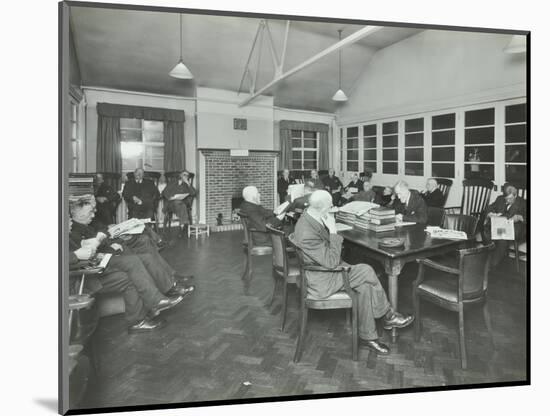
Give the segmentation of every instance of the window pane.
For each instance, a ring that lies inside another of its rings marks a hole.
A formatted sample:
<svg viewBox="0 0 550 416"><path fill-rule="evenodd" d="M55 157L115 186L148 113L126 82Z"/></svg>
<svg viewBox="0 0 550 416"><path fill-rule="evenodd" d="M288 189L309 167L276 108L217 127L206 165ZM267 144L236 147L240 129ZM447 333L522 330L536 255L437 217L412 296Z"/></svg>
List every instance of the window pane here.
<svg viewBox="0 0 550 416"><path fill-rule="evenodd" d="M142 134L141 130L121 130L121 141L137 142L141 142L142 140Z"/></svg>
<svg viewBox="0 0 550 416"><path fill-rule="evenodd" d="M156 142L160 143L164 142L164 138L163 131L152 130L146 131L148 130L144 130L143 133L143 141L146 142Z"/></svg>
<svg viewBox="0 0 550 416"><path fill-rule="evenodd" d="M347 129L347 137L357 137L359 136L358 131L358 127L350 127L348 128Z"/></svg>
<svg viewBox="0 0 550 416"><path fill-rule="evenodd" d="M143 146L141 143L129 142L122 142L121 145L121 155L122 159L130 159L138 157L141 158L141 157L143 153Z"/></svg>
<svg viewBox="0 0 550 416"><path fill-rule="evenodd" d="M432 145L438 146L439 145L454 145L455 141L455 131L453 130L450 130L446 131L432 132Z"/></svg>
<svg viewBox="0 0 550 416"><path fill-rule="evenodd" d="M511 146L509 144L506 148L506 152L505 161L508 162L520 163L521 162L526 162L526 156L527 150L526 145L515 145Z"/></svg>
<svg viewBox="0 0 550 416"><path fill-rule="evenodd" d="M453 161L454 163L455 157L455 148L453 147L442 147L440 148L432 148L432 160L435 161Z"/></svg>
<svg viewBox="0 0 550 416"><path fill-rule="evenodd" d="M397 162L384 162L383 165L383 173L388 174L397 174L398 172L398 166Z"/></svg>
<svg viewBox="0 0 550 416"><path fill-rule="evenodd" d="M304 161L304 169L317 169L317 162L314 160L306 160L308 161Z"/></svg>
<svg viewBox="0 0 550 416"><path fill-rule="evenodd" d="M316 139L316 132L312 131L304 131L304 138L311 139Z"/></svg>
<svg viewBox="0 0 550 416"><path fill-rule="evenodd" d="M72 139L76 139L77 137L77 125L76 123L72 123L71 126L71 137Z"/></svg>
<svg viewBox="0 0 550 416"><path fill-rule="evenodd" d="M120 118L120 128L123 129L137 129L141 130L142 126L142 121L143 120L139 119Z"/></svg>
<svg viewBox="0 0 550 416"><path fill-rule="evenodd" d="M405 137L405 145L406 147L413 146L423 146L423 133L418 133L414 134L406 134Z"/></svg>
<svg viewBox="0 0 550 416"><path fill-rule="evenodd" d="M418 148L420 149L405 149L405 160L408 161L422 161L423 159L423 154L424 152L422 148Z"/></svg>
<svg viewBox="0 0 550 416"><path fill-rule="evenodd" d="M311 139L306 139L308 140L304 140L304 148L316 149L317 147L317 140Z"/></svg>
<svg viewBox="0 0 550 416"><path fill-rule="evenodd" d="M302 146L302 140L300 139L293 138L292 141L292 147L295 148L301 148Z"/></svg>
<svg viewBox="0 0 550 416"><path fill-rule="evenodd" d="M75 158L78 156L78 147L77 142L76 140L72 140L71 143L72 157Z"/></svg>
<svg viewBox="0 0 550 416"><path fill-rule="evenodd" d="M302 136L302 131L300 130L291 130L291 137L296 138L301 138Z"/></svg>
<svg viewBox="0 0 550 416"><path fill-rule="evenodd" d="M488 165L473 165L465 164L465 179L478 178L484 178L494 180L494 167L492 164Z"/></svg>
<svg viewBox="0 0 550 416"><path fill-rule="evenodd" d="M415 119L405 120L405 132L416 132L423 131L424 129L424 119L423 118L419 118Z"/></svg>
<svg viewBox="0 0 550 416"><path fill-rule="evenodd" d="M304 151L304 159L310 159L316 160L317 158L317 152L315 151Z"/></svg>
<svg viewBox="0 0 550 416"><path fill-rule="evenodd" d="M432 176L434 177L453 178L454 176L454 164L450 163L446 164L440 163L433 163L432 166Z"/></svg>
<svg viewBox="0 0 550 416"><path fill-rule="evenodd" d="M347 142L347 148L350 149L357 149L358 147L358 140L360 139L348 139Z"/></svg>
<svg viewBox="0 0 550 416"><path fill-rule="evenodd" d="M367 160L376 160L376 154L377 154L376 150L364 150L364 159Z"/></svg>
<svg viewBox="0 0 550 416"><path fill-rule="evenodd" d="M464 160L472 162L476 161L479 162L494 162L494 146L482 146L478 147L464 147ZM479 159L476 158L476 148L477 150L477 156Z"/></svg>
<svg viewBox="0 0 550 416"><path fill-rule="evenodd" d="M77 119L77 105L73 103L71 103L71 121L76 121Z"/></svg>
<svg viewBox="0 0 550 416"><path fill-rule="evenodd" d="M506 181L511 181L516 182L525 186L527 179L527 167L522 165L505 165L506 175Z"/></svg>
<svg viewBox="0 0 550 416"><path fill-rule="evenodd" d="M358 160L359 151L357 150L348 150L347 153L347 159L350 160Z"/></svg>
<svg viewBox="0 0 550 416"><path fill-rule="evenodd" d="M396 149L384 149L383 152L383 160L398 160L398 150Z"/></svg>
<svg viewBox="0 0 550 416"><path fill-rule="evenodd" d="M164 129L163 124L165 124L161 121L160 121L143 120L143 129L146 130L151 130L158 131L162 132Z"/></svg>
<svg viewBox="0 0 550 416"><path fill-rule="evenodd" d="M376 162L374 162L368 161L364 163L364 170L366 171L370 171L374 173L376 172L376 168L377 166Z"/></svg>
<svg viewBox="0 0 550 416"><path fill-rule="evenodd" d="M292 151L292 159L300 160L302 157L302 152L300 151Z"/></svg>
<svg viewBox="0 0 550 416"><path fill-rule="evenodd" d="M421 163L405 163L405 175L423 176L423 164Z"/></svg>
<svg viewBox="0 0 550 416"><path fill-rule="evenodd" d="M488 128L483 128L465 129L465 144L471 144L494 143L494 127L486 127Z"/></svg>
<svg viewBox="0 0 550 416"><path fill-rule="evenodd" d="M358 162L348 162L347 165L347 171L357 171L359 170L358 166L359 166Z"/></svg>
<svg viewBox="0 0 550 416"><path fill-rule="evenodd" d="M363 142L364 148L376 148L376 137L372 137L374 138L364 138L364 144Z"/></svg>
<svg viewBox="0 0 550 416"><path fill-rule="evenodd" d="M390 136L384 136L383 139L383 147L397 147L398 145L398 137L397 135L394 135Z"/></svg>
<svg viewBox="0 0 550 416"><path fill-rule="evenodd" d="M301 160L292 160L292 169L302 170L302 164Z"/></svg>
<svg viewBox="0 0 550 416"><path fill-rule="evenodd" d="M526 142L526 124L520 125L505 126L505 131L506 143Z"/></svg>
<svg viewBox="0 0 550 416"><path fill-rule="evenodd" d="M371 124L373 125L367 125L363 127L363 135L366 136L372 136L376 135L376 124Z"/></svg>
<svg viewBox="0 0 550 416"><path fill-rule="evenodd" d="M475 110L471 111L467 111L465 115L465 126L472 126L493 125L495 118L495 113L494 108L487 108L489 109Z"/></svg>
<svg viewBox="0 0 550 416"><path fill-rule="evenodd" d="M452 114L447 114L435 116L432 117L432 130L444 129L453 128L455 127L455 113L450 113Z"/></svg>
<svg viewBox="0 0 550 416"><path fill-rule="evenodd" d="M506 106L505 113L505 123L509 123L526 122L526 104L517 104L519 105Z"/></svg>
<svg viewBox="0 0 550 416"><path fill-rule="evenodd" d="M383 133L384 134L397 134L398 130L398 122L396 121L392 122L383 123L382 127Z"/></svg>

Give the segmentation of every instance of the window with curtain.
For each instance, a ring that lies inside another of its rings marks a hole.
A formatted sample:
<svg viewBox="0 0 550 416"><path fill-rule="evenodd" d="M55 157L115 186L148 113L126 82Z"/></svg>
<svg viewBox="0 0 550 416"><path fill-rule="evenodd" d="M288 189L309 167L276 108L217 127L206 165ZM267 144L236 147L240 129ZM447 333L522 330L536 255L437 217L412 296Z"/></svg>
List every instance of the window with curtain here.
<svg viewBox="0 0 550 416"><path fill-rule="evenodd" d="M505 180L522 184L526 184L527 178L527 155L526 104L518 104L505 107Z"/></svg>
<svg viewBox="0 0 550 416"><path fill-rule="evenodd" d="M291 130L292 152L292 160L291 165L293 170L303 170L318 169L319 159L319 134L313 131L295 130Z"/></svg>
<svg viewBox="0 0 550 416"><path fill-rule="evenodd" d="M456 116L454 112L453 113L438 115L432 117L432 177L455 178L455 130Z"/></svg>
<svg viewBox="0 0 550 416"><path fill-rule="evenodd" d="M164 125L162 121L156 121L126 118L120 118L121 145L122 167L123 172L131 172L138 168L142 168L148 171L164 171Z"/></svg>
<svg viewBox="0 0 550 416"><path fill-rule="evenodd" d="M386 174L398 174L398 121L394 121L390 122L382 123L382 137L383 157L382 172Z"/></svg>
<svg viewBox="0 0 550 416"><path fill-rule="evenodd" d="M346 170L349 171L355 172L359 170L359 127L348 127L346 134Z"/></svg>
<svg viewBox="0 0 550 416"><path fill-rule="evenodd" d="M377 170L377 128L376 124L372 124L363 126L363 163L364 171L369 171L375 173Z"/></svg>
<svg viewBox="0 0 550 416"><path fill-rule="evenodd" d="M464 154L465 167L464 174L465 179L478 178L495 179L495 173L495 108L484 108L486 109L474 110L465 112L465 124L464 139L465 141Z"/></svg>

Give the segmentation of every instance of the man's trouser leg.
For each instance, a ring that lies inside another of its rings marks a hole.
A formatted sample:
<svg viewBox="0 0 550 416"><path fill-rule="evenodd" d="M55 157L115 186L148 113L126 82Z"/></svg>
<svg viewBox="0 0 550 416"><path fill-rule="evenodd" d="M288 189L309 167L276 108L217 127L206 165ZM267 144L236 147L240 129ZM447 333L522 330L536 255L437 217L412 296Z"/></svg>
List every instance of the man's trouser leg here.
<svg viewBox="0 0 550 416"><path fill-rule="evenodd" d="M137 255L153 279L156 286L160 292L164 294L168 292L173 286L175 282L173 273L169 272L159 264L157 257L161 256L156 256L150 253L144 253L142 254L137 254Z"/></svg>
<svg viewBox="0 0 550 416"><path fill-rule="evenodd" d="M98 293L120 293L123 297L125 305L125 318L130 323L134 323L140 321L145 317L147 312L135 286L129 279L127 274L123 272L117 271L110 273L104 273L101 278L101 283L102 287Z"/></svg>

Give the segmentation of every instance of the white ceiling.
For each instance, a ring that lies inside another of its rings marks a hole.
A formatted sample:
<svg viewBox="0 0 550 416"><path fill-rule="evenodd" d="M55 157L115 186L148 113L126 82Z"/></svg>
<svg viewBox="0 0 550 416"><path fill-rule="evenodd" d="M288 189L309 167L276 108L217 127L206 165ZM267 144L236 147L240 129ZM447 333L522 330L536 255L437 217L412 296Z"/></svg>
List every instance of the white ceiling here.
<svg viewBox="0 0 550 416"><path fill-rule="evenodd" d="M184 14L183 19L183 59L194 75L195 80L177 80L167 74L179 60L179 15L171 13L106 9L83 7L71 7L71 26L83 85L174 95L193 96L195 86L215 88L237 91L260 19ZM334 112L337 104L330 99L338 87L338 53L333 53L281 83L268 94L274 95L275 106ZM291 21L284 69L288 70L338 41L337 29L343 29L343 38L364 26L317 22ZM347 94L376 51L418 33L418 29L387 27L344 49L342 85ZM272 80L274 72L266 35L264 35L257 89ZM282 50L285 26L284 20L269 20L269 24L279 56ZM257 50L252 61L257 60Z"/></svg>

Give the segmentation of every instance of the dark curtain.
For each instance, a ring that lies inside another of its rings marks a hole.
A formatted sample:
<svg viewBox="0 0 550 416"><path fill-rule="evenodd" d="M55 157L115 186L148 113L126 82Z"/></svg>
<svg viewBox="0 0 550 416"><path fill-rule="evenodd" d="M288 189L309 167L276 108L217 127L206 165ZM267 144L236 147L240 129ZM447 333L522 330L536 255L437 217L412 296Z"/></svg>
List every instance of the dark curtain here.
<svg viewBox="0 0 550 416"><path fill-rule="evenodd" d="M185 153L184 130L184 122L168 121L164 121L164 141L165 145L164 150L164 170L167 172L180 171L185 169Z"/></svg>
<svg viewBox="0 0 550 416"><path fill-rule="evenodd" d="M282 120L279 125L280 133L280 144L279 165L279 169L283 169L287 168L292 170L291 162L292 154L291 131L295 130L314 131L319 133L319 170L325 170L329 168L329 149L328 136L329 126L328 124L286 120Z"/></svg>
<svg viewBox="0 0 550 416"><path fill-rule="evenodd" d="M99 172L120 173L122 169L122 163L120 141L120 118L116 117L110 117L99 115L98 118L96 169Z"/></svg>
<svg viewBox="0 0 550 416"><path fill-rule="evenodd" d="M98 115L103 116L123 118L132 118L159 121L166 121L185 122L185 114L183 110L177 110L169 109L134 106L105 103L97 103L97 109Z"/></svg>

